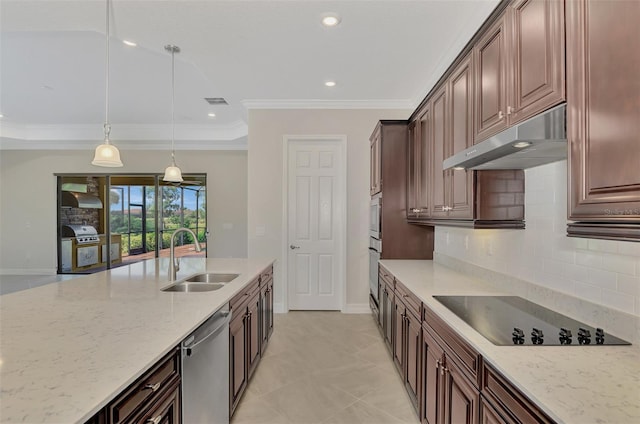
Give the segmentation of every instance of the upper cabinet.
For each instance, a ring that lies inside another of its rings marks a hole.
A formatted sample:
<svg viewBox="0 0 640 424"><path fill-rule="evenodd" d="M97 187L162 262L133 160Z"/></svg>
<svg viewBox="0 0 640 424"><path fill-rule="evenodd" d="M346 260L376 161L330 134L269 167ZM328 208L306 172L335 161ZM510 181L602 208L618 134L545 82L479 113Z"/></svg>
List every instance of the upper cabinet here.
<svg viewBox="0 0 640 424"><path fill-rule="evenodd" d="M473 47L473 54L476 65L475 120L475 143L479 142L517 123L527 119L565 100L564 35L564 2L557 0L516 0L484 31Z"/></svg>
<svg viewBox="0 0 640 424"><path fill-rule="evenodd" d="M575 236L631 240L640 241L640 154L640 77L640 49L637 44L640 37L640 1L624 1L572 0L567 3L567 134L569 142L569 219L582 222L569 224L568 233Z"/></svg>

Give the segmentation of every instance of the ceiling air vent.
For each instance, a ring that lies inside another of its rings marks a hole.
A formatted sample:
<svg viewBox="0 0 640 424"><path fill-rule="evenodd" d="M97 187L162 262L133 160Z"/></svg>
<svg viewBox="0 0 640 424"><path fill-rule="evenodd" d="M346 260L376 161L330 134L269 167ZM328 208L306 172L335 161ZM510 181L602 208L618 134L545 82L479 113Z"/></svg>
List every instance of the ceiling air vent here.
<svg viewBox="0 0 640 424"><path fill-rule="evenodd" d="M228 103L224 98L218 97L214 97L212 98L203 98L211 105L228 105Z"/></svg>

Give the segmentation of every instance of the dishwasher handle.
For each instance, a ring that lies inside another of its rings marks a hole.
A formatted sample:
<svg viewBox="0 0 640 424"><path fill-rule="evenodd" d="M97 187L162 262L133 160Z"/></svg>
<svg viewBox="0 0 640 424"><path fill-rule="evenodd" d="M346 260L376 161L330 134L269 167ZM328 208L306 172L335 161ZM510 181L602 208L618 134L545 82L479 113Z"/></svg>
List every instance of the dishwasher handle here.
<svg viewBox="0 0 640 424"><path fill-rule="evenodd" d="M185 340L182 344L181 349L186 352L186 356L191 356L192 350L205 341L210 338L220 333L223 329L227 327L229 322L231 318L231 311L223 311L216 315L224 318L221 323L199 340L193 344L195 337L193 334Z"/></svg>

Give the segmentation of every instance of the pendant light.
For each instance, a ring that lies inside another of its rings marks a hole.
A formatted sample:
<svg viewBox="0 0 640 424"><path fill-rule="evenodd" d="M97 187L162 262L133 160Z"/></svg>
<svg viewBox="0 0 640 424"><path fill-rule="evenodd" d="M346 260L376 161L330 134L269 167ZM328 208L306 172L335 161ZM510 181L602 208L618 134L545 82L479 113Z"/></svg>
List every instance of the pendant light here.
<svg viewBox="0 0 640 424"><path fill-rule="evenodd" d="M162 180L169 182L182 182L183 180L180 169L175 162L175 147L174 149L175 141L175 54L180 52L180 47L170 44L165 46L165 50L171 53L172 65L172 71L171 75L172 81L172 127L171 150L171 157L172 161L170 166L165 169L165 174Z"/></svg>
<svg viewBox="0 0 640 424"><path fill-rule="evenodd" d="M111 144L109 138L111 127L109 123L109 41L110 33L109 29L110 11L110 0L106 0L106 63L105 106L105 123L103 127L104 129L104 143L96 147L94 158L92 162L93 165L104 167L123 167L118 148Z"/></svg>

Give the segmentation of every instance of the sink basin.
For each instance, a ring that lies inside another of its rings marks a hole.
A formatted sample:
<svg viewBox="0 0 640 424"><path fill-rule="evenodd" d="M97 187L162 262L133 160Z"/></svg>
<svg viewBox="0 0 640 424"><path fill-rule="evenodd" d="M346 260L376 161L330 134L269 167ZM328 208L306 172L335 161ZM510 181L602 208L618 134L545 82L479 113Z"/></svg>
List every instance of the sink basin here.
<svg viewBox="0 0 640 424"><path fill-rule="evenodd" d="M205 273L201 274L198 274L188 278L184 281L192 283L208 283L206 284L215 283L225 283L229 282L233 280L239 276L239 274L210 273Z"/></svg>
<svg viewBox="0 0 640 424"><path fill-rule="evenodd" d="M224 287L225 284L233 280L239 276L239 274L215 273L203 273L194 275L184 280L166 288L162 289L162 291L169 292L203 292L214 291Z"/></svg>
<svg viewBox="0 0 640 424"><path fill-rule="evenodd" d="M224 287L225 284L221 283L206 283L188 282L184 282L178 283L163 289L161 291L170 292L203 292L214 291Z"/></svg>

